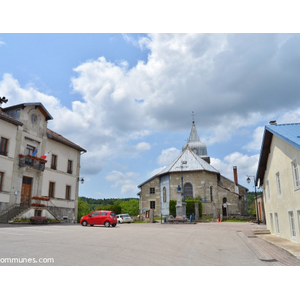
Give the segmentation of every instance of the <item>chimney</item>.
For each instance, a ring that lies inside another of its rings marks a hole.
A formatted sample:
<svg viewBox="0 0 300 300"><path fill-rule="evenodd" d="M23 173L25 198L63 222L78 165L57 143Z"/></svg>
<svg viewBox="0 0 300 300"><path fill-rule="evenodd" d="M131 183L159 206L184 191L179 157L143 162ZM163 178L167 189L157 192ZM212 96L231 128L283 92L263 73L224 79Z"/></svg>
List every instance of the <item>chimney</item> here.
<svg viewBox="0 0 300 300"><path fill-rule="evenodd" d="M277 124L276 120L271 120L273 121L269 121L269 125L277 125Z"/></svg>
<svg viewBox="0 0 300 300"><path fill-rule="evenodd" d="M238 185L238 181L237 168L236 166L233 167L234 181L236 185Z"/></svg>
<svg viewBox="0 0 300 300"><path fill-rule="evenodd" d="M235 187L235 193L239 194L238 179L237 168L235 165L233 168L234 179Z"/></svg>

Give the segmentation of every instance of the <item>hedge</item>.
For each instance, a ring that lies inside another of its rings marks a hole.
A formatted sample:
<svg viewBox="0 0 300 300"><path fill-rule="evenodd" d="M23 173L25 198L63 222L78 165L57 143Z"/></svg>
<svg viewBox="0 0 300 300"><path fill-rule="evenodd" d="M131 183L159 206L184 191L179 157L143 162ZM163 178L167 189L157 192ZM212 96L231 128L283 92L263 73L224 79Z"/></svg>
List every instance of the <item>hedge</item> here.
<svg viewBox="0 0 300 300"><path fill-rule="evenodd" d="M203 217L202 216L202 201L200 200L191 199L187 199L186 201L185 199L186 207L186 215L188 216L192 214L193 212L195 215L195 203L199 203L199 218ZM169 205L169 211L171 215L176 216L176 208L177 200L170 200Z"/></svg>

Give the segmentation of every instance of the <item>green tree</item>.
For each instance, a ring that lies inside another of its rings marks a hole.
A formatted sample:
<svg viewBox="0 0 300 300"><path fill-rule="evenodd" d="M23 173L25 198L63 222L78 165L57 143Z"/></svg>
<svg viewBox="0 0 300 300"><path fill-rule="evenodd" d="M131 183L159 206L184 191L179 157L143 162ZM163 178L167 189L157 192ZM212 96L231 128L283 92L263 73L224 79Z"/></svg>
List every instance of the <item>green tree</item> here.
<svg viewBox="0 0 300 300"><path fill-rule="evenodd" d="M79 198L78 201L78 207L77 222L80 222L81 217L90 213L90 209L88 203L83 201Z"/></svg>
<svg viewBox="0 0 300 300"><path fill-rule="evenodd" d="M129 213L130 216L137 216L139 213L139 200L133 199L132 199L128 201L124 201L120 202L121 209L122 213Z"/></svg>
<svg viewBox="0 0 300 300"><path fill-rule="evenodd" d="M247 209L248 215L252 217L256 217L256 207L255 192L248 192L247 195ZM257 192L257 196L262 195L262 192Z"/></svg>
<svg viewBox="0 0 300 300"><path fill-rule="evenodd" d="M109 205L111 204L107 204L105 205L101 205L96 207L95 210L106 210L115 212L116 214L120 214L121 212L121 206L117 204L115 204Z"/></svg>

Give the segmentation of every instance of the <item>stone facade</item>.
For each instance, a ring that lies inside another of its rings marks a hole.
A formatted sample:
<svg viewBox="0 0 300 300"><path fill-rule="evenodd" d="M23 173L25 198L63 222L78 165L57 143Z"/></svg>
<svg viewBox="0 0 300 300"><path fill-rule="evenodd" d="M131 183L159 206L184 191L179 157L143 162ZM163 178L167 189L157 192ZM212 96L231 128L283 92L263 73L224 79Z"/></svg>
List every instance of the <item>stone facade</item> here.
<svg viewBox="0 0 300 300"><path fill-rule="evenodd" d="M192 171L183 173L183 185L189 184L192 186L193 198L201 197L202 201L202 211L203 217L212 217L217 218L221 216L247 216L246 198L247 188L238 185L238 193L236 193L236 186L234 182L218 174L205 171ZM170 181L168 185L163 184L167 191L167 196L165 201L162 193L160 176L156 176L140 186L141 190L140 195L140 208L141 212L150 209L150 201L155 202L155 206L153 206L155 216L165 215L169 215L169 200L177 200L177 188L181 181L181 172L169 174ZM223 207L224 201L227 205L227 207ZM162 209L164 205L166 209ZM152 193L149 192L151 188Z"/></svg>
<svg viewBox="0 0 300 300"><path fill-rule="evenodd" d="M214 167L210 165L210 159L207 155L206 146L202 143L198 137L194 122L193 123L189 143L184 145L182 154L162 171L139 186L141 190L139 194L140 198L140 207L141 213L153 207L155 216L165 215L169 215L169 201L177 199L177 187L181 186L185 195L194 198L200 197L202 201L202 208L203 216L216 218L228 216L247 216L247 211L246 198L247 188L238 184L237 179L236 166L234 169L235 180L233 181L221 175Z"/></svg>

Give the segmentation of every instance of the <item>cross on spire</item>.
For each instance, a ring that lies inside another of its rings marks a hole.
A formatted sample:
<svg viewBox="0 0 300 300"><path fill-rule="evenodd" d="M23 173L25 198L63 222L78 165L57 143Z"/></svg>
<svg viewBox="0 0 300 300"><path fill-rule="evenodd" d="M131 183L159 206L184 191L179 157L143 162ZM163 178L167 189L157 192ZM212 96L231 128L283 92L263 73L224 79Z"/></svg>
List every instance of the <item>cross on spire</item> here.
<svg viewBox="0 0 300 300"><path fill-rule="evenodd" d="M193 110L192 113L193 114L191 114L193 122L194 122L194 118L195 114Z"/></svg>

